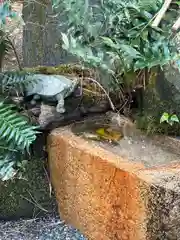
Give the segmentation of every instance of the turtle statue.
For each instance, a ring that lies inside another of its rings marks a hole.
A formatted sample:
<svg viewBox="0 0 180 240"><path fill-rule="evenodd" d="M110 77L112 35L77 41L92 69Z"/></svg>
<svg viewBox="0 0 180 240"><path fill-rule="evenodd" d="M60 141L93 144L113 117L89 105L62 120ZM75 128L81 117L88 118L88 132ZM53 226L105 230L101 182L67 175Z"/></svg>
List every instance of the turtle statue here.
<svg viewBox="0 0 180 240"><path fill-rule="evenodd" d="M57 101L58 102L56 106L56 111L60 113L64 113L66 111L64 107L64 99L72 94L75 90L78 85L78 79L76 78L71 79L61 75L51 75L39 74L35 74L32 76L28 76L32 78L32 84L28 84L25 88L25 93L26 97L30 96L34 96L31 102L31 104L36 104L36 101L40 99L49 100L56 102Z"/></svg>

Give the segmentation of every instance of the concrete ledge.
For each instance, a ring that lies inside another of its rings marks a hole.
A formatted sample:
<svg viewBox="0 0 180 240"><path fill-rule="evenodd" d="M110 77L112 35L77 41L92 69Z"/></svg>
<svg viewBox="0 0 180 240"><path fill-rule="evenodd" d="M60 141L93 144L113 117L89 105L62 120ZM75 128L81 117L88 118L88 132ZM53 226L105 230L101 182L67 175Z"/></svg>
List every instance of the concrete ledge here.
<svg viewBox="0 0 180 240"><path fill-rule="evenodd" d="M160 239L164 240L169 239L180 239L180 192L179 169L180 165L177 160L179 156L176 156L176 164L172 163L167 166L160 165L149 168L144 165L142 161L136 162L128 159L125 155L121 156L110 151L101 146L97 143L90 141L90 142L74 135L68 127L54 130L50 135L48 140L49 162L52 182L55 190L61 217L68 223L79 229L88 239L97 240L137 240Z"/></svg>

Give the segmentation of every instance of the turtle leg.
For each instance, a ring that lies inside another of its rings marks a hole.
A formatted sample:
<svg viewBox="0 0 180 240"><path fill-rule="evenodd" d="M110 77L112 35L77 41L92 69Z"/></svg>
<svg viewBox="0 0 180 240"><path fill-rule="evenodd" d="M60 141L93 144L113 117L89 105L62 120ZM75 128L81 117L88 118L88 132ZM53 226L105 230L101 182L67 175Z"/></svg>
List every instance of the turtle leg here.
<svg viewBox="0 0 180 240"><path fill-rule="evenodd" d="M56 111L60 113L64 113L65 112L64 103L64 96L61 94L57 94L56 98L58 102L57 106L56 107Z"/></svg>
<svg viewBox="0 0 180 240"><path fill-rule="evenodd" d="M41 95L35 94L33 98L35 100L40 100L41 97L39 96Z"/></svg>
<svg viewBox="0 0 180 240"><path fill-rule="evenodd" d="M40 96L36 94L32 97L34 98L31 100L31 105L36 105L36 101L40 99Z"/></svg>

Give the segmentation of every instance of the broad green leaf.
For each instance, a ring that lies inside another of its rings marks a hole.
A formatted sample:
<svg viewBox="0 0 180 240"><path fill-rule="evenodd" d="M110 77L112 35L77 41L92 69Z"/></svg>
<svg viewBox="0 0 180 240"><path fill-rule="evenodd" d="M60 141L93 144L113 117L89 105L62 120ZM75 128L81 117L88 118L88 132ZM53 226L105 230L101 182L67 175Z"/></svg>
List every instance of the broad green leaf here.
<svg viewBox="0 0 180 240"><path fill-rule="evenodd" d="M172 122L176 122L179 123L179 119L176 114L173 114L170 118L170 119Z"/></svg>
<svg viewBox="0 0 180 240"><path fill-rule="evenodd" d="M142 55L139 54L141 53L139 52L134 48L131 46L123 44L119 44L120 49L121 49L128 55L132 58L138 58Z"/></svg>
<svg viewBox="0 0 180 240"><path fill-rule="evenodd" d="M106 37L101 37L101 38L103 41L103 43L110 47L115 48L113 49L118 49L118 45L113 42L110 38Z"/></svg>
<svg viewBox="0 0 180 240"><path fill-rule="evenodd" d="M169 118L169 114L166 112L164 112L160 119L160 123L167 122L168 124Z"/></svg>

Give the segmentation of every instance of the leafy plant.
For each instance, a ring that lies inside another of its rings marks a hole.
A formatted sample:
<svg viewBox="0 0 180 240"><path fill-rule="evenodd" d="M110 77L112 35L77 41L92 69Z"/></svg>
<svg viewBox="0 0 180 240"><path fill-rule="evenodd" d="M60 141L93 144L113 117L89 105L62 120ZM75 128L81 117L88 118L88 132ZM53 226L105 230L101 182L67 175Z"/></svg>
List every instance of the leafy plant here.
<svg viewBox="0 0 180 240"><path fill-rule="evenodd" d="M126 0L121 1L117 0L91 1L85 0L73 1L75 0L52 0L53 4L54 10L64 21L60 23L61 28L64 24L68 30L62 33L62 47L69 52L79 58L84 65L103 70L112 75L112 81L108 83L110 87L115 85L116 92L120 92L122 88L124 92L128 92L138 84L140 84L145 87L151 79L151 71L156 72L157 67L162 67L172 61L176 61L179 57L172 35L171 28L173 20L177 15L177 11L169 11L161 23L159 27L153 28L151 24L156 14L161 7L163 2L162 0L155 0L151 1L143 0L134 0L130 1ZM123 101L124 97L119 100Z"/></svg>
<svg viewBox="0 0 180 240"><path fill-rule="evenodd" d="M174 34L172 34L171 28L178 15L178 2L174 2L163 18L158 27L153 27L152 23L157 13L162 6L164 0L154 0L150 1L146 0L113 0L95 1L81 0L77 1L69 0L52 0L54 9L56 16L60 16L60 27L64 25L67 30L62 33L62 47L69 52L77 57L83 64L106 72L103 76L107 76L107 72L111 76L111 81L107 78L110 94L111 97L111 91L114 101L114 92L119 99L121 111L130 106L132 97L131 91L138 86L145 89L150 88L154 88L159 67L162 69L165 65L170 64L179 60L179 54L175 40ZM157 132L162 133L168 132L172 133L172 128L170 125L162 124L159 123L160 114L167 109L159 105L157 114L154 113L154 109L143 111L143 115L139 116L138 122L141 122L142 128L149 133ZM173 129L179 126L173 125ZM154 107L157 108L156 104Z"/></svg>
<svg viewBox="0 0 180 240"><path fill-rule="evenodd" d="M6 95L13 92L20 93L22 94L25 90L25 87L28 85L33 84L37 81L35 80L37 79L33 78L33 73L31 73L24 71L8 71L0 74L0 90L1 94Z"/></svg>
<svg viewBox="0 0 180 240"><path fill-rule="evenodd" d="M148 86L145 92L144 103L144 107L143 116L138 116L140 115L135 116L137 127L145 131L148 135L157 134L164 134L172 136L179 136L180 134L180 125L178 122L179 116L178 109L174 103L171 99L167 99L167 100L161 98L158 91L150 86ZM167 121L171 123L171 125L167 122Z"/></svg>
<svg viewBox="0 0 180 240"><path fill-rule="evenodd" d="M166 122L167 123L171 126L175 123L179 123L179 119L176 114L170 114L166 112L164 112L161 117L160 119L160 123Z"/></svg>
<svg viewBox="0 0 180 240"><path fill-rule="evenodd" d="M101 1L101 4L91 4L86 0L75 1L71 0L66 0L62 1L54 0L54 5L57 9L61 8L64 15L66 15L67 20L64 24L68 25L68 30L66 34L62 32L63 47L67 50L81 58L85 62L93 66L97 66L113 72L118 69L121 75L129 71L135 71L146 68L151 68L158 65L162 66L169 62L169 61L177 59L176 51L173 47L173 43L170 38L172 34L169 27L173 18L173 13L170 14L172 19L164 21L160 28L155 29L151 27L151 23L156 13L160 8L162 4L163 0L157 0L149 1L145 0L133 1L119 1L115 0Z"/></svg>
<svg viewBox="0 0 180 240"><path fill-rule="evenodd" d="M1 98L5 100L0 100L0 161L0 180L7 180L14 177L24 165L25 161L24 157L27 151L29 153L30 148L31 144L35 141L37 132L37 126L33 126L28 123L28 119L19 113L16 105L10 104L6 104L6 98L11 99L8 96L8 90L12 91L16 85L16 91L18 91L17 85L22 89L25 83L29 83L26 81L22 81L23 77L25 80L25 74L21 75L16 73L8 73L7 76L4 72L4 81L1 81L0 85L5 91L5 99L1 93ZM13 76L14 77L10 80L9 76ZM10 81L5 82L5 79Z"/></svg>

